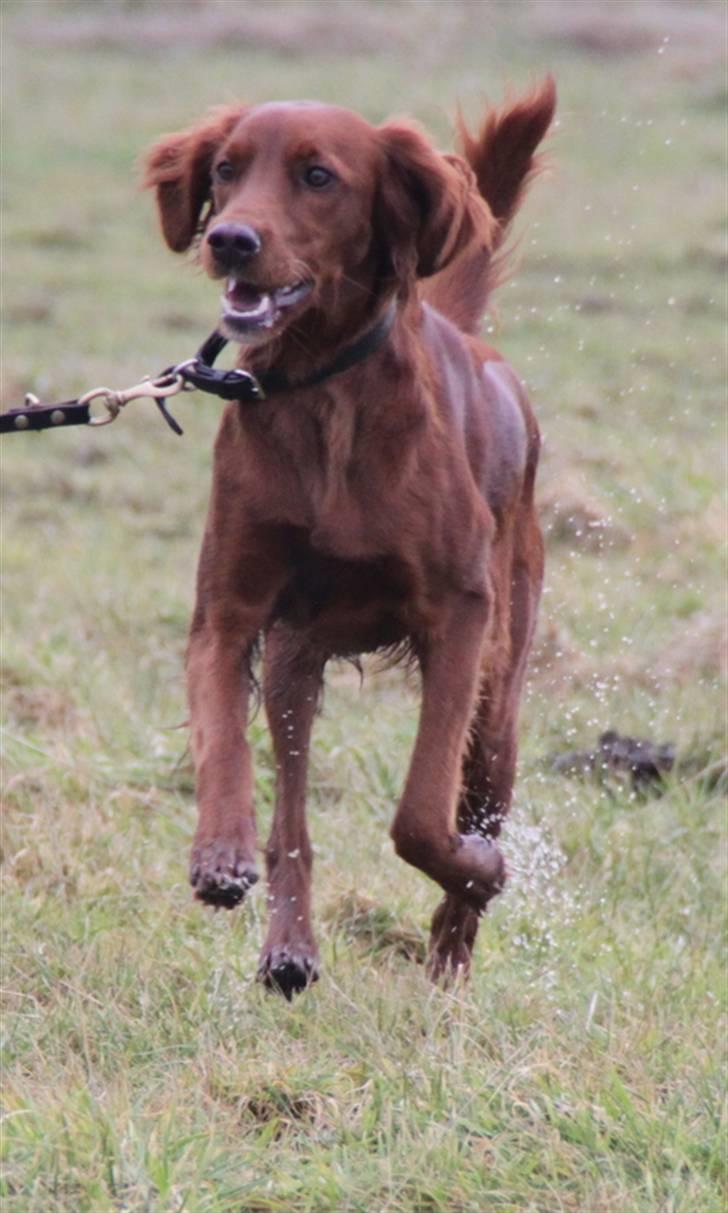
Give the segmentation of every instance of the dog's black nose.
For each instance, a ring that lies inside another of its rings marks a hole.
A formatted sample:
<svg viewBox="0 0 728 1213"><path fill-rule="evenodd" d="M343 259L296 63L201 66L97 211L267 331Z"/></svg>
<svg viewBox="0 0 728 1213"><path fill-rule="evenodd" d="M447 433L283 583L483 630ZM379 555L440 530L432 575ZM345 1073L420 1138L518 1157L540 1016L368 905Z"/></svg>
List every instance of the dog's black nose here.
<svg viewBox="0 0 728 1213"><path fill-rule="evenodd" d="M224 266L233 266L237 263L250 259L261 251L262 244L260 236L253 227L231 222L219 224L212 228L207 236L207 240L212 250L216 260Z"/></svg>

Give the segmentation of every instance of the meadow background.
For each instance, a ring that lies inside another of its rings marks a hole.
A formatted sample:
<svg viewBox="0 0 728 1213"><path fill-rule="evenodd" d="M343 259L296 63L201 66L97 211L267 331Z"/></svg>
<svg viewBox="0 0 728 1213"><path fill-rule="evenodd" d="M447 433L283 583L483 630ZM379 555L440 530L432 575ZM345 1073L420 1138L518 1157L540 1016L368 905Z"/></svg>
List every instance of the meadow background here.
<svg viewBox="0 0 728 1213"><path fill-rule="evenodd" d="M447 147L455 101L474 119L484 103L554 72L560 91L559 124L549 145L553 170L534 187L519 227L519 265L485 327L529 382L546 439L540 496L548 543L548 581L524 711L518 799L504 837L512 879L483 924L470 986L447 991L430 988L421 964L436 888L394 857L387 832L416 726L418 696L402 675L332 669L310 774L317 917L325 970L319 985L289 1006L253 982L265 915L260 886L241 911L215 914L192 902L185 872L196 807L186 737L182 661L219 404L193 395L174 408L187 432L177 439L147 403L134 404L114 427L3 440L3 1173L3 1213L354 1213L716 1213L725 1207L725 765L725 558L725 7L720 0L498 3L494 0L138 3L3 0L3 408L19 404L26 389L57 400L102 383L121 388L191 353L216 321L217 289L160 244L151 199L138 191L137 158L158 133L183 127L213 102L305 96L351 105L372 120L412 113ZM659 797L635 798L628 784L570 780L549 766L554 752L589 748L607 727L677 745L678 763ZM261 832L270 812L273 773L262 711L253 722Z"/></svg>

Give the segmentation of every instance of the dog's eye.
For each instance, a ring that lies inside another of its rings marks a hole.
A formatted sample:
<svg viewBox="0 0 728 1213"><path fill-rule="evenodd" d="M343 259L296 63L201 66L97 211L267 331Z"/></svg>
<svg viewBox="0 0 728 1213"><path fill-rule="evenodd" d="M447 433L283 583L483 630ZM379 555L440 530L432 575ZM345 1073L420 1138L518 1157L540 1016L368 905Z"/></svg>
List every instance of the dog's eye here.
<svg viewBox="0 0 728 1213"><path fill-rule="evenodd" d="M324 167L319 165L311 165L305 169L303 176L303 180L306 185L313 189L320 190L326 187L335 180L335 176L331 171Z"/></svg>
<svg viewBox="0 0 728 1213"><path fill-rule="evenodd" d="M221 160L215 167L214 173L217 179L226 182L232 180L235 174L235 170L233 164L228 160Z"/></svg>

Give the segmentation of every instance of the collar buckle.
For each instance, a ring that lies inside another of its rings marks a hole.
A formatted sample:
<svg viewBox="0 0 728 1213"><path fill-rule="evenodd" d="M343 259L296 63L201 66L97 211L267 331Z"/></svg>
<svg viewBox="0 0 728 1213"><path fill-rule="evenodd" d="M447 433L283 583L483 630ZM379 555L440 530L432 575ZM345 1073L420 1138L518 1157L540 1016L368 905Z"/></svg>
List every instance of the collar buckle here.
<svg viewBox="0 0 728 1213"><path fill-rule="evenodd" d="M199 353L196 357L175 367L175 373L181 375L190 386L217 396L225 401L234 401L257 402L265 399L265 393L259 380L251 373L240 368L224 371L218 371L201 359Z"/></svg>

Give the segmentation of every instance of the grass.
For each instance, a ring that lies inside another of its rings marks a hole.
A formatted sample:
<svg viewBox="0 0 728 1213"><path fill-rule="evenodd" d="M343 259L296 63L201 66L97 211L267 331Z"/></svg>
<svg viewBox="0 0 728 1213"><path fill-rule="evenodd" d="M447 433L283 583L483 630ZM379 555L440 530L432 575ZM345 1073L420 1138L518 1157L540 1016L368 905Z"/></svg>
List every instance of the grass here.
<svg viewBox="0 0 728 1213"><path fill-rule="evenodd" d="M228 43L174 41L174 6L106 6L113 20L100 44L86 8L64 3L4 6L4 408L26 390L61 398L101 382L121 387L191 352L215 322L216 292L160 246L149 200L138 194L133 165L147 143L221 99L314 95L352 105L374 120L408 110L445 141L454 100L476 115L482 93L527 85L548 67L559 78L561 123L551 143L554 171L531 194L520 231L521 266L497 298L496 340L529 381L547 439L541 489L549 547L548 584L524 716L518 798L505 839L512 881L484 923L470 986L432 990L420 964L436 892L394 857L386 834L416 727L417 695L399 676L334 670L316 734L310 796L323 981L290 1007L252 982L265 914L260 894L235 915L209 914L191 902L184 869L196 811L185 733L182 661L218 406L193 397L176 407L187 434L177 440L143 403L108 430L12 438L3 444L4 967L3 1213L340 1213L716 1213L724 1207L725 819L718 774L724 746L724 332L721 5L624 4L608 19L587 7L588 40L562 5L524 4L520 22L499 5L402 3L387 7L391 37L382 42L380 5L274 6L249 38L230 43L230 5L186 6L202 24L225 15ZM554 750L587 747L608 727L677 744L681 765L658 799L636 800L625 787L568 780L548 769ZM262 831L270 813L273 773L262 713L253 723ZM166 49L144 39L149 17L168 22ZM285 44L295 19L304 54Z"/></svg>

